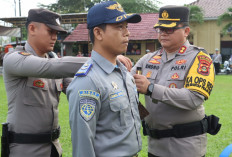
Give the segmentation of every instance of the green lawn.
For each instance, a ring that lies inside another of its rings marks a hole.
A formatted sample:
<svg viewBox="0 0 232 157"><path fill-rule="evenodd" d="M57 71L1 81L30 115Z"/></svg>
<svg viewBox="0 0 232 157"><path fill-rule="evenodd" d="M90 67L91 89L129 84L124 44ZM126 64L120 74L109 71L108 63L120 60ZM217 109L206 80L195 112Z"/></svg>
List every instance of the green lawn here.
<svg viewBox="0 0 232 157"><path fill-rule="evenodd" d="M227 145L232 144L232 105L232 75L220 75L216 77L215 85L214 87L211 96L209 100L205 102L206 113L209 115L212 114L216 115L220 117L220 123L222 123L222 127L220 132L216 136L212 136L208 134L208 139L207 152L206 157L218 157L222 151ZM60 140L62 144L63 150L64 152L63 157L71 157L71 148L72 150L70 136L71 135L69 126L68 113L68 103L64 94L62 93L59 108L59 120L62 130ZM0 76L0 123L6 122L7 110L7 105L6 94L5 90L2 76ZM146 137L142 137L143 139L143 148L139 155L141 157L147 157L147 142ZM140 95L141 102L145 103L144 102L144 97ZM1 133L1 127L0 130Z"/></svg>

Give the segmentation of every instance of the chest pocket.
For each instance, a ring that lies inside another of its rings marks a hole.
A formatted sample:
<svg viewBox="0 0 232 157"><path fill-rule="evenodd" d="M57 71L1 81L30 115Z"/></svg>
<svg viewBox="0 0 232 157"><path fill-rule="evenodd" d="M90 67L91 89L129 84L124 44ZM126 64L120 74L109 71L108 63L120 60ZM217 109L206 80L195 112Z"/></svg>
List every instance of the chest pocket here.
<svg viewBox="0 0 232 157"><path fill-rule="evenodd" d="M185 75L185 71L180 71L176 72L178 71L172 71L174 72L170 72L168 75L166 83L166 86L170 88L179 88L179 89L184 87Z"/></svg>
<svg viewBox="0 0 232 157"><path fill-rule="evenodd" d="M110 105L110 109L114 114L112 125L113 128L117 129L121 129L126 128L127 124L126 121L128 121L128 115L130 110L129 107L129 101L127 96L126 91L119 90L115 90L111 92L109 96Z"/></svg>
<svg viewBox="0 0 232 157"><path fill-rule="evenodd" d="M48 84L46 79L40 78L28 78L26 84L24 94L24 104L34 106L38 106L45 107L45 104L48 102L46 101L48 98Z"/></svg>
<svg viewBox="0 0 232 157"><path fill-rule="evenodd" d="M55 80L57 91L60 92L63 90L63 79L57 79Z"/></svg>

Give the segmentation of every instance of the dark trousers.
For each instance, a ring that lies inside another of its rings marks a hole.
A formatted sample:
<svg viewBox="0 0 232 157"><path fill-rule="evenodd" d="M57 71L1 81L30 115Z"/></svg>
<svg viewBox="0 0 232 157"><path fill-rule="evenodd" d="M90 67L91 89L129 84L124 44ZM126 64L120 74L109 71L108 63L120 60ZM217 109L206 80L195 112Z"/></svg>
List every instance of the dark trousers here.
<svg viewBox="0 0 232 157"><path fill-rule="evenodd" d="M51 156L49 157L59 157L59 153L57 152L56 147L52 144L51 152Z"/></svg>
<svg viewBox="0 0 232 157"><path fill-rule="evenodd" d="M148 152L148 157L159 157L157 156L156 156ZM202 156L205 157L205 156L206 155Z"/></svg>
<svg viewBox="0 0 232 157"><path fill-rule="evenodd" d="M215 70L216 76L220 71L220 63L214 63Z"/></svg>

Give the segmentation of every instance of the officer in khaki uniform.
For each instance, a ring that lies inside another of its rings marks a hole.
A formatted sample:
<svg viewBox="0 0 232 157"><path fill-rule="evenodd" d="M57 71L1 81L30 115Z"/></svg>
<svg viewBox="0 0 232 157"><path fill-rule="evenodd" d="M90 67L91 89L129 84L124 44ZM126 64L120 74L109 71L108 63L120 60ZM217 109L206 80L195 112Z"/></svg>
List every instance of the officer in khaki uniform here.
<svg viewBox="0 0 232 157"><path fill-rule="evenodd" d="M148 157L203 157L206 153L206 145L207 141L206 134L208 125L205 116L205 110L203 104L204 100L208 100L214 84L214 69L211 58L204 50L190 44L188 40L186 39L190 32L189 23L189 10L187 7L171 6L166 6L159 9L159 21L154 27L159 34L159 40L162 46L162 48L152 53L146 55L141 58L132 69L138 90L141 93L146 94L145 99L146 107L150 113L145 119L143 123L143 130L145 135L148 135ZM135 74L137 67L142 67L142 75ZM215 133L219 130L221 126L217 126Z"/></svg>
<svg viewBox="0 0 232 157"><path fill-rule="evenodd" d="M136 23L140 21L141 17L136 14L126 14L120 4L114 1L110 1L94 5L89 11L87 17L87 22L91 40L93 44L93 49L91 57L76 74L76 76L73 81L69 86L67 91L67 95L69 102L70 120L70 124L72 132L73 157L128 157L137 156L137 154L141 149L140 122L138 107L138 97L136 87L133 77L117 59L115 58L120 54L127 51L129 33L127 26L127 22Z"/></svg>
<svg viewBox="0 0 232 157"><path fill-rule="evenodd" d="M4 81L6 89L8 102L8 115L7 119L9 130L10 153L10 157L56 157L61 156L62 150L58 139L60 131L58 123L58 110L59 96L61 92L65 92L68 85L71 81L69 78L63 79L65 77L73 77L78 69L86 62L88 58L74 57L52 58L48 54L48 52L52 51L57 38L57 32L66 32L60 25L60 16L53 12L43 9L30 9L26 25L28 32L28 40L25 47L16 47L15 51L7 53L4 58Z"/></svg>

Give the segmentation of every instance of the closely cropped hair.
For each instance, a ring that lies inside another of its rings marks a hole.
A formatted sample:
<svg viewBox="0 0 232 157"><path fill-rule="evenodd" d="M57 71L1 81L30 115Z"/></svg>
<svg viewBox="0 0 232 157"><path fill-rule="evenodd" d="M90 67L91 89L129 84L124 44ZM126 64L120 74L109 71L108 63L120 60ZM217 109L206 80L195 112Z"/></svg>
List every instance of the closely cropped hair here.
<svg viewBox="0 0 232 157"><path fill-rule="evenodd" d="M181 27L185 27L189 26L189 23L188 22L182 22L178 24L183 26Z"/></svg>
<svg viewBox="0 0 232 157"><path fill-rule="evenodd" d="M104 31L105 31L106 27L106 24L101 24L99 25L89 29L89 33L90 39L92 43L93 45L94 43L94 36L93 29L96 27L98 27Z"/></svg>

